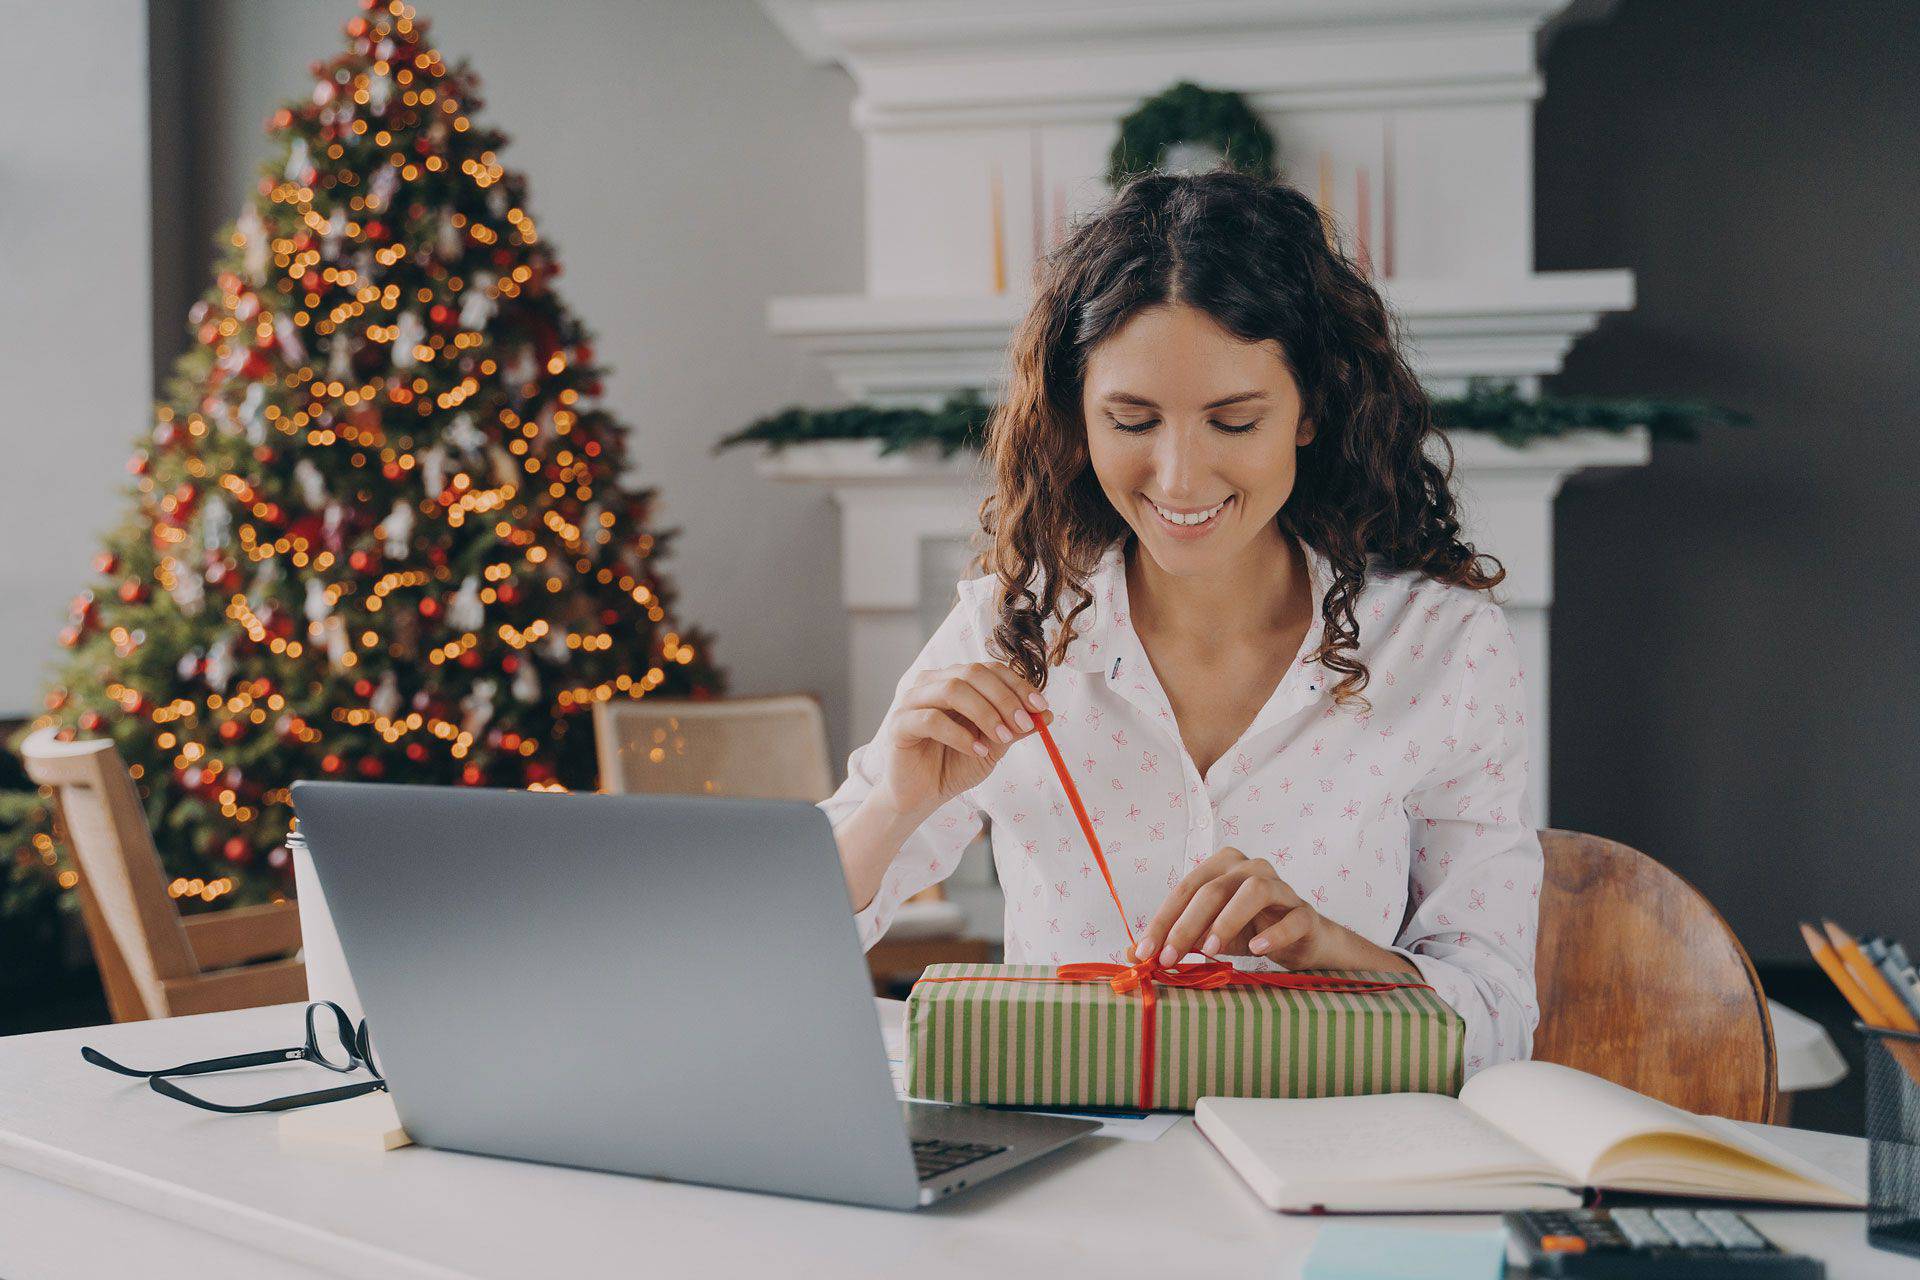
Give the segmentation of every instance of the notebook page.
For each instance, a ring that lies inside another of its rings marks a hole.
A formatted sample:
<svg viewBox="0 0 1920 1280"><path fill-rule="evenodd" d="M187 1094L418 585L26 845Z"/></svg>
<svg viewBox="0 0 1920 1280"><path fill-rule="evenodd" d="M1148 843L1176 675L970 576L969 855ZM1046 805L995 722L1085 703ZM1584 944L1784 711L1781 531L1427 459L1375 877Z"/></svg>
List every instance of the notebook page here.
<svg viewBox="0 0 1920 1280"><path fill-rule="evenodd" d="M1488 1121L1545 1153L1583 1184L1622 1187L1658 1182L1668 1189L1699 1195L1716 1186L1731 1194L1755 1194L1764 1188L1782 1198L1798 1198L1807 1191L1792 1184L1804 1180L1817 1188L1837 1188L1835 1181L1727 1122L1690 1113L1595 1076L1562 1065L1530 1060L1502 1064L1479 1073L1464 1086L1459 1100ZM1835 1199L1851 1200L1852 1188L1844 1188ZM1623 1143L1633 1146L1609 1159Z"/></svg>
<svg viewBox="0 0 1920 1280"><path fill-rule="evenodd" d="M1320 1099L1204 1098L1196 1107L1196 1121L1206 1135L1258 1190L1282 1201L1304 1187L1412 1185L1462 1181L1559 1182L1566 1179L1541 1156L1484 1121L1449 1096L1407 1093Z"/></svg>

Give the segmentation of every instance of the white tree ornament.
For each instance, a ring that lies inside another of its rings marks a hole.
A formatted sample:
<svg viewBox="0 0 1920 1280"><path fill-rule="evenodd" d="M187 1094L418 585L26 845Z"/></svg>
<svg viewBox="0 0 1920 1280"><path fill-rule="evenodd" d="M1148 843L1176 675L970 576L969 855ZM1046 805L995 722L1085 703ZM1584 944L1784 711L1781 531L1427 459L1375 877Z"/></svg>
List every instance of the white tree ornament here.
<svg viewBox="0 0 1920 1280"><path fill-rule="evenodd" d="M209 685L217 691L224 693L232 677L234 668L232 653L232 645L230 637L223 635L209 648L205 662L205 677Z"/></svg>
<svg viewBox="0 0 1920 1280"><path fill-rule="evenodd" d="M384 541L384 551L389 559L399 560L405 557L416 520L411 506L405 499L396 501L393 509L382 523L381 530Z"/></svg>
<svg viewBox="0 0 1920 1280"><path fill-rule="evenodd" d="M244 273L255 286L264 285L269 262L270 250L266 225L255 207L250 200L242 209L236 221L236 231L242 242Z"/></svg>
<svg viewBox="0 0 1920 1280"><path fill-rule="evenodd" d="M408 311L401 314L395 325L395 335L392 346L392 360L396 368L412 368L417 362L414 349L424 341L426 334L424 325L417 312Z"/></svg>
<svg viewBox="0 0 1920 1280"><path fill-rule="evenodd" d="M472 413L463 411L455 416L444 434L444 440L469 458L477 457L486 444L486 436L479 430Z"/></svg>
<svg viewBox="0 0 1920 1280"><path fill-rule="evenodd" d="M492 294L495 278L485 271L475 274L469 283L462 302L460 324L464 329L483 332L494 313L496 302Z"/></svg>
<svg viewBox="0 0 1920 1280"><path fill-rule="evenodd" d="M305 175L312 166L308 147L304 138L296 138L291 147L283 175L288 181L305 182Z"/></svg>
<svg viewBox="0 0 1920 1280"><path fill-rule="evenodd" d="M511 690L516 699L523 703L534 703L540 696L541 688L539 679L532 663L523 658L511 686Z"/></svg>
<svg viewBox="0 0 1920 1280"><path fill-rule="evenodd" d="M266 441L267 424L265 416L267 389L264 383L256 382L248 387L240 406L240 416L249 443L258 446Z"/></svg>
<svg viewBox="0 0 1920 1280"><path fill-rule="evenodd" d="M468 575L448 607L448 624L458 632L478 632L485 624L485 609L480 597L480 581L477 575Z"/></svg>
<svg viewBox="0 0 1920 1280"><path fill-rule="evenodd" d="M497 682L490 678L483 678L476 681L471 691L461 699L460 706L463 712L462 729L469 737L477 738L493 717L495 706L494 701L497 691Z"/></svg>
<svg viewBox="0 0 1920 1280"><path fill-rule="evenodd" d="M209 552L221 550L230 544L232 517L223 499L216 495L207 500L202 512L202 545Z"/></svg>
<svg viewBox="0 0 1920 1280"><path fill-rule="evenodd" d="M332 613L332 605L327 595L325 584L316 577L306 581L303 611L309 623L309 635L317 640L323 635L323 625Z"/></svg>
<svg viewBox="0 0 1920 1280"><path fill-rule="evenodd" d="M378 716L390 720L398 714L401 706L401 701L394 672L390 670L384 673L369 702L370 709Z"/></svg>
<svg viewBox="0 0 1920 1280"><path fill-rule="evenodd" d="M419 454L420 470L425 497L436 500L446 488L448 456L444 448L437 444Z"/></svg>

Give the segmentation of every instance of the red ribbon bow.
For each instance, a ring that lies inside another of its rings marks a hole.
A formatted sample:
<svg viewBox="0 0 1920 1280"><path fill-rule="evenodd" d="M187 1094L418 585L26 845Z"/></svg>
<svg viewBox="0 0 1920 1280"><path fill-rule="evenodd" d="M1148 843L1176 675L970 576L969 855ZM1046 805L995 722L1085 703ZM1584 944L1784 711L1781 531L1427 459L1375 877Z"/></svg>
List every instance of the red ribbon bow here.
<svg viewBox="0 0 1920 1280"><path fill-rule="evenodd" d="M955 976L919 979L925 983L969 981L1062 982L1106 982L1120 996L1137 992L1141 995L1141 1049L1139 1109L1152 1110L1154 1105L1153 1085L1156 1050L1156 988L1160 986L1208 991L1228 986L1318 990L1341 993L1367 993L1416 988L1431 989L1431 984L1342 977L1326 973L1243 971L1224 961L1163 965L1155 957L1128 965L1105 962L1078 962L1059 965L1053 977ZM1044 722L1036 718L1035 725L1113 899L1133 950L1138 945L1082 799Z"/></svg>

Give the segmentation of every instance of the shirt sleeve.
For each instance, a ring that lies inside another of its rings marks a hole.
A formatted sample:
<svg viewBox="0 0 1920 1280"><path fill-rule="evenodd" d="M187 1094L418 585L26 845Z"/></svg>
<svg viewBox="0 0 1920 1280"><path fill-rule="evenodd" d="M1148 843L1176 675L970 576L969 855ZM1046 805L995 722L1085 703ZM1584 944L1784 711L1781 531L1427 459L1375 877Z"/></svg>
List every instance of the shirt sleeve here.
<svg viewBox="0 0 1920 1280"><path fill-rule="evenodd" d="M1393 950L1407 957L1465 1021L1465 1075L1501 1062L1529 1057L1538 1015L1534 959L1543 856L1528 795L1526 688L1516 642L1500 606L1488 602L1472 616L1453 652L1463 674L1455 699L1453 728L1440 763L1405 800L1412 838L1409 917Z"/></svg>
<svg viewBox="0 0 1920 1280"><path fill-rule="evenodd" d="M983 815L970 790L941 805L906 839L867 906L854 914L862 949L868 951L885 932L902 901L951 875L964 851L983 828ZM980 632L972 590L966 580L960 584L958 601L896 685L886 716L890 719L905 693L924 671L958 663L987 660L984 637ZM882 758L877 736L853 750L847 761L847 777L830 798L818 803L835 828L853 814L877 785Z"/></svg>

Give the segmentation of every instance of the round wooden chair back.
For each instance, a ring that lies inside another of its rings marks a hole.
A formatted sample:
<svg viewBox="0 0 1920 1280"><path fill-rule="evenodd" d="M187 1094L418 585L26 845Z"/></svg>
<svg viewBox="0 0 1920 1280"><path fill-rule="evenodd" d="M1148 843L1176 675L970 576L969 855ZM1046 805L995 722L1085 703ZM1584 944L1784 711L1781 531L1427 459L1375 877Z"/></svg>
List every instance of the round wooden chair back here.
<svg viewBox="0 0 1920 1280"><path fill-rule="evenodd" d="M1598 836L1550 828L1540 833L1545 859L1536 966L1541 1014L1532 1057L1579 1068L1687 1110L1749 1121L1773 1120L1778 1086L1774 1038L1766 998L1746 952L1717 911L1690 883L1642 852Z"/></svg>

